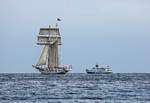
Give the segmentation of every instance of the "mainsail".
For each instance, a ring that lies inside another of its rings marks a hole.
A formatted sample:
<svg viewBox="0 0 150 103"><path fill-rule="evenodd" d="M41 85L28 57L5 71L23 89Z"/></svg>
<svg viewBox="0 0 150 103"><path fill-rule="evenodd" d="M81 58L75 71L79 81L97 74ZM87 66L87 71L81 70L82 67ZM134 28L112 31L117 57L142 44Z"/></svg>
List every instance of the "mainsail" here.
<svg viewBox="0 0 150 103"><path fill-rule="evenodd" d="M58 55L58 51L57 40L53 43L55 44L50 45L50 58L51 56L49 63L51 68L52 67L58 67L59 66L58 61L59 61L58 58L59 60Z"/></svg>
<svg viewBox="0 0 150 103"><path fill-rule="evenodd" d="M35 65L39 66L42 65L46 65L47 54L49 46L50 45L45 45L45 46L39 60L37 64Z"/></svg>

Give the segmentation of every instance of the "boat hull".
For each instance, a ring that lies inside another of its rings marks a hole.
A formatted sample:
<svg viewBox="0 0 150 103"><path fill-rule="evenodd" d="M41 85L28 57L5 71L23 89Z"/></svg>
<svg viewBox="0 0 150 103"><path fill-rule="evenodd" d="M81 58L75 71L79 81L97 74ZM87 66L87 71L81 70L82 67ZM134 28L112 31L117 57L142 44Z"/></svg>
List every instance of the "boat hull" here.
<svg viewBox="0 0 150 103"><path fill-rule="evenodd" d="M112 74L112 72L85 72L88 74Z"/></svg>
<svg viewBox="0 0 150 103"><path fill-rule="evenodd" d="M65 74L69 72L71 70L64 67L52 68L53 69L46 68L42 68L37 66L31 65L38 70L40 70L38 71L42 73L40 74Z"/></svg>
<svg viewBox="0 0 150 103"><path fill-rule="evenodd" d="M42 73L40 74L47 74L45 75L52 74L66 74L68 72L64 71L57 71L59 72L53 71L48 71L40 70L38 71Z"/></svg>
<svg viewBox="0 0 150 103"><path fill-rule="evenodd" d="M112 72L113 71L108 71L100 69L89 69L91 70L87 69L86 68L86 73L91 74L111 74Z"/></svg>

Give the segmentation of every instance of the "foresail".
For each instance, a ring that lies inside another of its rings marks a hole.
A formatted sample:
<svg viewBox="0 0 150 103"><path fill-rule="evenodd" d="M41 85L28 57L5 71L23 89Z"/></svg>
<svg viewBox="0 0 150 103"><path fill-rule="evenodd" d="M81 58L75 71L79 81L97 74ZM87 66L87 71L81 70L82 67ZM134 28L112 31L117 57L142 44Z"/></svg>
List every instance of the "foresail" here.
<svg viewBox="0 0 150 103"><path fill-rule="evenodd" d="M39 60L37 64L37 66L41 65L45 65L46 64L47 54L49 46L50 45L45 45L45 46Z"/></svg>

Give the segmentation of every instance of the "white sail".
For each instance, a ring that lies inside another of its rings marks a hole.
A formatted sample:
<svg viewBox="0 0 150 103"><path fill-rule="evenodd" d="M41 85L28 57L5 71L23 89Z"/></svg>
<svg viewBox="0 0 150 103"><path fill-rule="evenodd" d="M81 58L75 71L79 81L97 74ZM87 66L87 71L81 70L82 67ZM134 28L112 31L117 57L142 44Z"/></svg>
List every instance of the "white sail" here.
<svg viewBox="0 0 150 103"><path fill-rule="evenodd" d="M41 65L45 65L46 64L47 54L49 46L50 45L45 45L45 46L39 60L37 64L37 66Z"/></svg>

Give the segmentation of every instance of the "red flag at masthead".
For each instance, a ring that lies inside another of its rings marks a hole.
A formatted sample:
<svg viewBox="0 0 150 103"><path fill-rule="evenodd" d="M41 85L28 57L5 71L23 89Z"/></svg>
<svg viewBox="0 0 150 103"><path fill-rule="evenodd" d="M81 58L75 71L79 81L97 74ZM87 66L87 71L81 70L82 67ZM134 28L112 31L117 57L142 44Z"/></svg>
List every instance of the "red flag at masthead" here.
<svg viewBox="0 0 150 103"><path fill-rule="evenodd" d="M61 19L59 18L57 18L57 21L61 21Z"/></svg>

